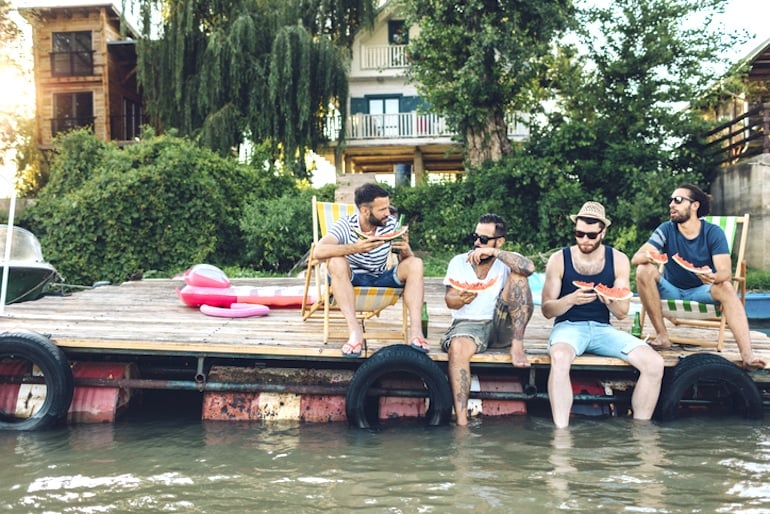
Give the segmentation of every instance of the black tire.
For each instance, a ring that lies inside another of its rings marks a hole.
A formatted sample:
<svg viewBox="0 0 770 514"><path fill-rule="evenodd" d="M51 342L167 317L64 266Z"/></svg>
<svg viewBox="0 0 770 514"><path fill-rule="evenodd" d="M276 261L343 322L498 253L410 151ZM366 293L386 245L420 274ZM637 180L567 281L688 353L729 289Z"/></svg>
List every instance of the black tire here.
<svg viewBox="0 0 770 514"><path fill-rule="evenodd" d="M363 429L370 428L378 423L378 413L369 408L369 390L383 376L399 372L417 376L426 388L429 401L429 406L425 419L427 426L439 426L448 424L451 418L452 406L451 390L447 378L439 366L425 354L406 345L398 344L382 348L370 357L358 368L349 384L346 395L346 414L350 425Z"/></svg>
<svg viewBox="0 0 770 514"><path fill-rule="evenodd" d="M0 333L0 362L7 360L27 361L39 368L46 388L45 400L40 408L30 417L20 418L11 413L0 412L0 430L35 430L51 426L61 421L67 414L72 400L74 389L74 378L68 361L62 350L44 336L33 332Z"/></svg>
<svg viewBox="0 0 770 514"><path fill-rule="evenodd" d="M704 353L692 355L685 358L676 366L664 380L656 412L656 418L662 421L667 421L685 416L708 415L736 415L751 419L763 419L763 404L760 391L746 372L733 363L718 355Z"/></svg>

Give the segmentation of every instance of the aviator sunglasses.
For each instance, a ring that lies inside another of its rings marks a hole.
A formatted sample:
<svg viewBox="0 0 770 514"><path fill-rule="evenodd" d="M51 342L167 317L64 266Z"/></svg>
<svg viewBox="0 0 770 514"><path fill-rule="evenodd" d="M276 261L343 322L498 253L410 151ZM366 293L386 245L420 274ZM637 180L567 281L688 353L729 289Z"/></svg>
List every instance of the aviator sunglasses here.
<svg viewBox="0 0 770 514"><path fill-rule="evenodd" d="M491 240L495 240L500 238L504 236L491 236L481 235L474 232L470 234L470 237L473 242L474 241L478 239L481 243L482 244L486 244Z"/></svg>
<svg viewBox="0 0 770 514"><path fill-rule="evenodd" d="M574 234L577 239L582 239L580 238L586 237L591 240L595 240L601 233L603 231L595 232L585 232L577 230L575 230Z"/></svg>
<svg viewBox="0 0 770 514"><path fill-rule="evenodd" d="M672 202L677 205L680 205L682 202L687 201L692 202L694 201L690 198L683 196L677 195L679 196L674 196L669 198L668 201L669 205Z"/></svg>

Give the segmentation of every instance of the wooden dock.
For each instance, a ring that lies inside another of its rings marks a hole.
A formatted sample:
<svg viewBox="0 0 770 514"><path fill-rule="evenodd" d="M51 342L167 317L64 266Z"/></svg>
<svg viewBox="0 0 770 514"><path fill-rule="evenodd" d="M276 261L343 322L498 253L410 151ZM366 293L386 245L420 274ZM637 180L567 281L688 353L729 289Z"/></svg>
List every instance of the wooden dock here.
<svg viewBox="0 0 770 514"><path fill-rule="evenodd" d="M271 392L335 398L333 405L327 402L317 415L318 420L345 420L345 393L352 376L379 350L396 342L368 340L363 355L358 359L342 358L342 339L323 343L321 315L303 322L299 308L273 308L266 317L225 318L206 316L198 309L184 305L177 294L183 280L140 280L90 289L67 295L48 295L35 301L8 305L0 319L2 332L33 331L48 338L63 351L70 363L103 366L110 380L75 379L75 385L119 388L196 390L219 395L209 401L209 408L226 419L262 419L275 413L270 405L285 404L290 396L270 397ZM550 363L546 348L552 325L537 308L525 334L525 346L532 368L527 370L512 367L508 349L493 350L474 356L471 372L494 383L492 391L483 385L470 395L493 404L497 413L511 413L515 410L500 410L498 400L515 401L546 400L546 383ZM583 381L576 391L576 402L583 392L585 402L615 402L624 412L637 372L623 360L584 354L573 363L573 383ZM447 355L439 349L439 338L450 324L450 314L444 303L444 287L439 279L426 279L426 296L430 320L428 339L432 348L427 356L445 371ZM401 307L391 307L367 325L377 331L400 329ZM717 353L701 347L676 347L663 353L668 373L684 358L696 354ZM305 283L299 278L233 280L233 286L297 286ZM770 369L750 372L749 389L753 380L764 399L770 388ZM770 362L770 337L760 332L751 332L755 351ZM244 405L243 396L262 393L264 402L248 412L233 412L233 404ZM720 356L739 365L741 359L730 334ZM718 387L713 395L720 401L747 386L733 383L730 377L724 393ZM114 378L112 368L118 362L138 372ZM291 408L307 421L311 407L297 403ZM694 334L705 329L671 327L671 334ZM754 394L748 396L755 415L764 401ZM631 317L612 323L622 330L630 330ZM516 390L508 384L499 388L499 379L516 381ZM289 383L298 371L304 374L299 383ZM705 371L706 380L713 374L713 369ZM221 405L231 395L230 406Z"/></svg>
<svg viewBox="0 0 770 514"><path fill-rule="evenodd" d="M275 308L265 317L237 318L219 318L204 315L197 309L186 306L178 298L176 290L185 284L180 280L143 280L82 291L66 296L45 296L35 301L8 305L0 319L4 331L26 329L47 335L67 353L96 354L198 356L257 359L333 361L342 359L340 348L344 341L340 339L324 343L321 337L322 322L319 316L303 322L298 308ZM443 299L444 289L440 279L426 279L425 295L430 318L428 339L432 347L429 357L437 361L446 361L446 354L439 349L438 340L451 321ZM549 363L546 346L553 322L544 318L536 305L534 316L527 328L525 345L531 364L546 367ZM507 350L492 350L474 357L473 363L491 365L511 365ZM303 284L300 279L265 279L234 280L233 285L266 286L295 286ZM367 322L374 328L386 330L400 321L401 308L393 307L384 311L380 318ZM576 359L575 366L627 366L617 359L586 355ZM757 352L770 362L770 337L760 332L752 332L753 345ZM663 353L667 366L675 366L680 358L705 349L676 347ZM740 360L734 340L728 334L723 357L739 364ZM362 359L393 341L368 341ZM630 330L631 316L622 321L612 320L620 330ZM671 333L695 333L703 329L671 327Z"/></svg>

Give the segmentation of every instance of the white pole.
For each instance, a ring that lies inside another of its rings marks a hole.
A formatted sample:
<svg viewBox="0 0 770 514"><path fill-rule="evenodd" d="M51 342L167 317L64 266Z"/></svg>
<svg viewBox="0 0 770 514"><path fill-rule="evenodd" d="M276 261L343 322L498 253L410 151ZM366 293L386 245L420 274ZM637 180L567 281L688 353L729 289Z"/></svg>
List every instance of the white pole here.
<svg viewBox="0 0 770 514"><path fill-rule="evenodd" d="M16 196L15 187L12 187L11 198L10 196L8 222L4 258L3 264L2 283L0 290L0 315L4 314L7 292L8 278L10 269L11 251L15 210Z"/></svg>

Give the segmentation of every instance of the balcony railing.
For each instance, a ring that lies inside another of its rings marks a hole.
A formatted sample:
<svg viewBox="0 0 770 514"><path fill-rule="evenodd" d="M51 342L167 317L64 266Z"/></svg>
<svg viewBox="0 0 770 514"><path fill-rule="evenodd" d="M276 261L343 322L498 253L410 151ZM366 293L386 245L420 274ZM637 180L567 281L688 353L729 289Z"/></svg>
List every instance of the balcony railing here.
<svg viewBox="0 0 770 514"><path fill-rule="evenodd" d="M356 114L347 118L346 140L399 139L452 137L455 133L447 128L445 117L437 115L412 112L393 114ZM508 137L513 140L523 140L529 137L527 127L512 115L506 116L508 123ZM331 117L327 119L326 134L329 139L333 141L337 139L340 127L340 117Z"/></svg>
<svg viewBox="0 0 770 514"><path fill-rule="evenodd" d="M408 64L406 52L406 45L385 45L383 46L366 46L362 47L361 58L361 69L366 70L393 69L405 68Z"/></svg>
<svg viewBox="0 0 770 514"><path fill-rule="evenodd" d="M706 134L708 141L707 150L717 164L729 166L741 160L757 155L770 153L770 103L764 103L756 106L737 118L716 127Z"/></svg>

